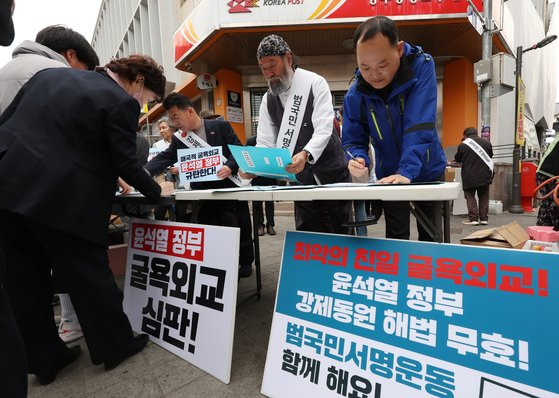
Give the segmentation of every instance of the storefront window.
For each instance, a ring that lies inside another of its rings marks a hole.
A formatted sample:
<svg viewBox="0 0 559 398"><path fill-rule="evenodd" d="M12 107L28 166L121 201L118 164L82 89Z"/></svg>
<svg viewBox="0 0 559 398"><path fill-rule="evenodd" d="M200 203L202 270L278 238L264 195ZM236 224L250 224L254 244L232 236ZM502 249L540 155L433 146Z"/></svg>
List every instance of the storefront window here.
<svg viewBox="0 0 559 398"><path fill-rule="evenodd" d="M251 88L250 91L250 101L251 123L251 135L256 135L257 131L259 111L262 99L268 88Z"/></svg>

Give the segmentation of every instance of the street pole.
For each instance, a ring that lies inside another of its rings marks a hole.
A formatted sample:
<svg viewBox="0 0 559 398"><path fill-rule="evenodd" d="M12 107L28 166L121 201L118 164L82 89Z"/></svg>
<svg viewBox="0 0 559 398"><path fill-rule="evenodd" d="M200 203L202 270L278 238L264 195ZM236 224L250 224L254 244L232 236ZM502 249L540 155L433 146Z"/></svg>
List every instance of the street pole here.
<svg viewBox="0 0 559 398"><path fill-rule="evenodd" d="M508 212L519 214L523 213L524 211L521 205L520 182L520 146L518 143L517 137L519 125L519 92L521 76L523 47L517 47L516 62L516 80L515 87L516 85L515 96L515 126L514 143L512 167L512 202Z"/></svg>
<svg viewBox="0 0 559 398"><path fill-rule="evenodd" d="M521 158L520 153L521 148L517 138L520 123L523 124L523 120L519 120L519 91L521 84L522 62L522 54L528 51L544 47L554 41L558 36L554 35L546 37L536 44L524 50L522 46L517 47L516 62L516 78L515 101L515 123L514 142L512 170L512 203L509 209L509 213L515 213L519 214L524 212L521 203L521 195L520 162Z"/></svg>
<svg viewBox="0 0 559 398"><path fill-rule="evenodd" d="M483 6L484 28L482 36L482 60L490 60L492 56L492 37L493 33L492 28L492 0L485 0ZM483 137L490 141L491 119L490 107L491 103L490 92L491 81L487 81L482 84L481 89L481 97L482 107L481 111L482 127L482 131L488 131L489 134L485 133L487 135Z"/></svg>

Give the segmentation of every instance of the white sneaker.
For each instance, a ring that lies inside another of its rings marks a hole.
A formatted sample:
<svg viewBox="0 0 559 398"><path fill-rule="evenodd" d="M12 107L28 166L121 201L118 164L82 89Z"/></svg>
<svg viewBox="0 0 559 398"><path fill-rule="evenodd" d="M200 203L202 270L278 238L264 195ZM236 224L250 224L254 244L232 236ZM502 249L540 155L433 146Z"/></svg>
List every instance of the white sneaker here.
<svg viewBox="0 0 559 398"><path fill-rule="evenodd" d="M480 224L483 225L488 225L488 221L480 221Z"/></svg>
<svg viewBox="0 0 559 398"><path fill-rule="evenodd" d="M60 323L58 331L60 337L64 343L68 343L76 340L84 336L80 325L78 321L70 322L63 319Z"/></svg>
<svg viewBox="0 0 559 398"><path fill-rule="evenodd" d="M479 225L479 222L477 221L463 221L462 224L465 225Z"/></svg>

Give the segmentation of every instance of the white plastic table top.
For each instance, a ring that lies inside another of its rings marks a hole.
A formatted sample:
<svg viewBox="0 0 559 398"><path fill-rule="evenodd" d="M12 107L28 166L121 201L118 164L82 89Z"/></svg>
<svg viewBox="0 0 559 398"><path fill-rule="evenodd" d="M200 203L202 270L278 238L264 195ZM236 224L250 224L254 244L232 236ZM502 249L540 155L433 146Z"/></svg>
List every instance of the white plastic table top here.
<svg viewBox="0 0 559 398"><path fill-rule="evenodd" d="M417 184L408 185L404 184L387 184L371 186L333 186L325 188L321 187L302 189L289 189L269 191L250 190L242 191L217 192L210 190L176 191L175 200L250 200L265 201L270 200L281 201L340 200L362 200L407 201L444 201L456 199L460 192L460 183L454 182L446 182L439 184L427 184L423 185Z"/></svg>

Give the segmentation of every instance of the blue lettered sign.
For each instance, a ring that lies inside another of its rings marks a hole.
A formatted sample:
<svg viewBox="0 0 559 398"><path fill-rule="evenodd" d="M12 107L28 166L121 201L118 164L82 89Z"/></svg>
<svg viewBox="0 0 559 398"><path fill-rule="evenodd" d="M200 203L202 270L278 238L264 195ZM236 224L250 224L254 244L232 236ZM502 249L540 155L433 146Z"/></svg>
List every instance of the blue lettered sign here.
<svg viewBox="0 0 559 398"><path fill-rule="evenodd" d="M275 310L262 388L262 394L277 397L309 396L326 397L441 397L488 398L559 397L559 316L559 254L515 250L295 232L287 232Z"/></svg>

